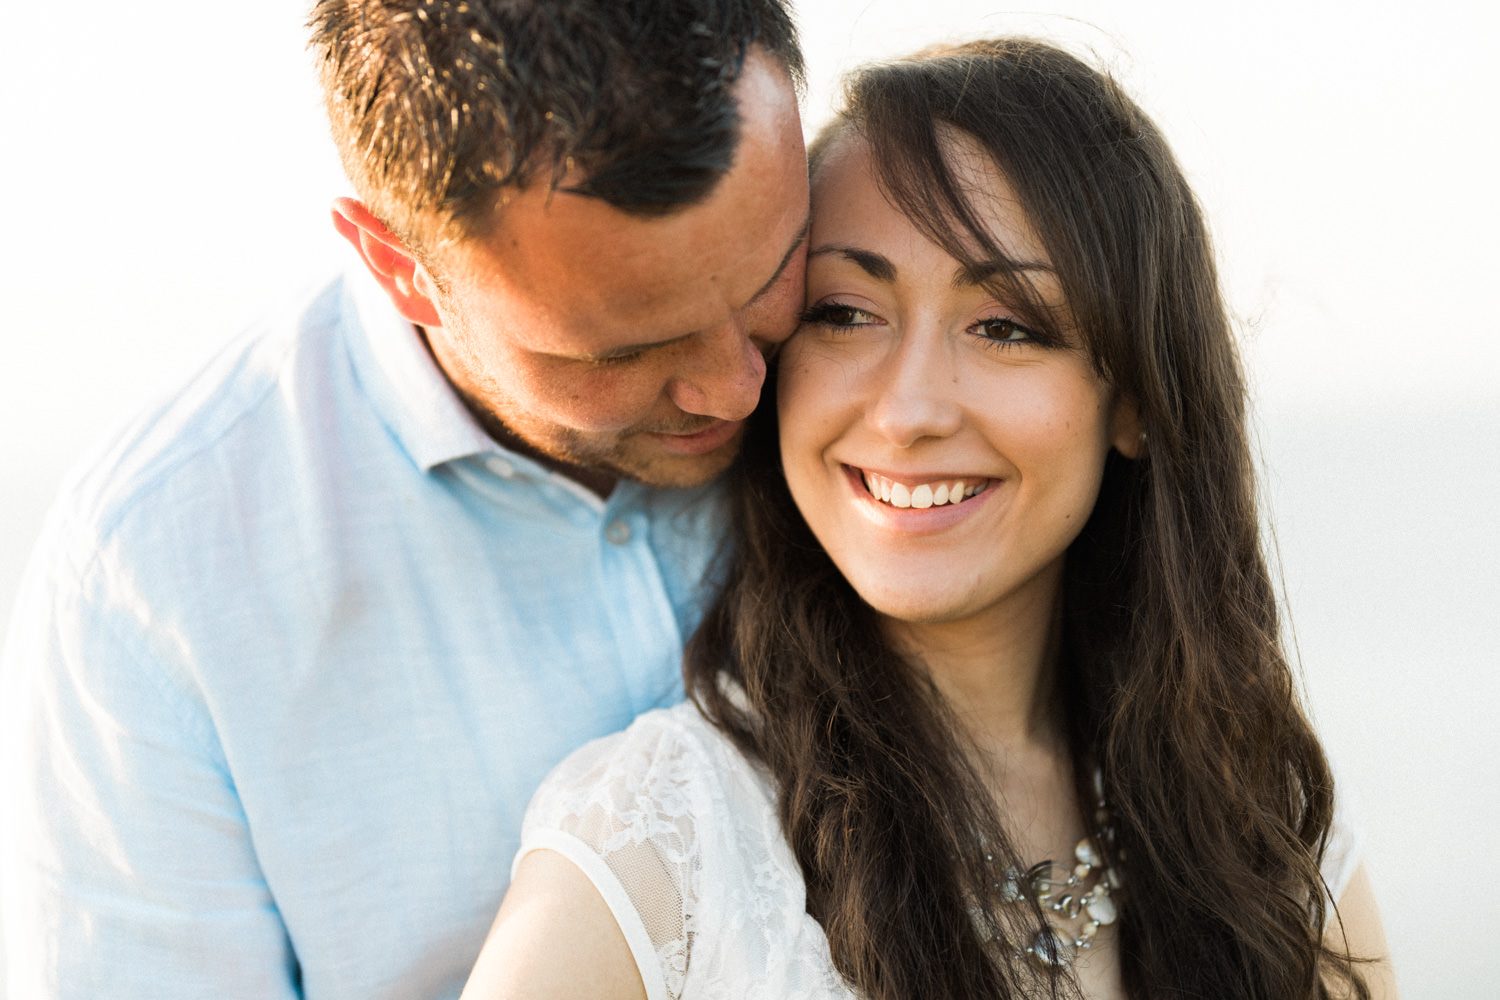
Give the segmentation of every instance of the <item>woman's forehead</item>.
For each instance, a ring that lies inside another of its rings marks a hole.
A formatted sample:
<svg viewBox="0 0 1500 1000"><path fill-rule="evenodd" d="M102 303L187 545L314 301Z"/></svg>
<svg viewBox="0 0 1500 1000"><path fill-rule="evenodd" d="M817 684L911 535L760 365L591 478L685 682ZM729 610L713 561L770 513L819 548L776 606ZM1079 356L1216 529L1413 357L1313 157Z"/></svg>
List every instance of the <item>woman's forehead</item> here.
<svg viewBox="0 0 1500 1000"><path fill-rule="evenodd" d="M930 189L922 192L896 192L886 178L897 171L889 170L876 146L856 128L846 127L819 140L812 176L813 234L841 221L839 216L852 188L876 190L884 202L930 237L935 229L956 246L944 247L965 263L1004 265L1051 269L1047 250L1004 171L977 140L952 126L938 126L938 143L943 160L942 168L928 163L923 170L899 170L906 185L924 185ZM944 198L935 196L945 173L953 193L992 245L985 247L955 214ZM926 217L913 218L913 211Z"/></svg>

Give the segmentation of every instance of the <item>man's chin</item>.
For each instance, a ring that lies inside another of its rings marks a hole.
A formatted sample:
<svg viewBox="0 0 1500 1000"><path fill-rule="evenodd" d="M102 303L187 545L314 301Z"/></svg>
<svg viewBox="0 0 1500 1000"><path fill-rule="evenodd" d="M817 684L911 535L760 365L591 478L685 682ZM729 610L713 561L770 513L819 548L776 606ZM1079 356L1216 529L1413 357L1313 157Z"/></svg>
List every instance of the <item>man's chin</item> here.
<svg viewBox="0 0 1500 1000"><path fill-rule="evenodd" d="M660 488L690 488L704 485L719 477L731 464L738 453L741 434L710 452L688 455L660 450L657 455L637 461L616 471L620 477L633 480L648 486Z"/></svg>
<svg viewBox="0 0 1500 1000"><path fill-rule="evenodd" d="M691 435L635 432L605 448L581 438L524 441L511 434L503 444L530 456L600 495L607 495L617 480L630 480L654 488L690 488L703 485L715 479L729 467L738 453L744 432L743 422L735 422L728 433L713 433L719 424L703 433Z"/></svg>

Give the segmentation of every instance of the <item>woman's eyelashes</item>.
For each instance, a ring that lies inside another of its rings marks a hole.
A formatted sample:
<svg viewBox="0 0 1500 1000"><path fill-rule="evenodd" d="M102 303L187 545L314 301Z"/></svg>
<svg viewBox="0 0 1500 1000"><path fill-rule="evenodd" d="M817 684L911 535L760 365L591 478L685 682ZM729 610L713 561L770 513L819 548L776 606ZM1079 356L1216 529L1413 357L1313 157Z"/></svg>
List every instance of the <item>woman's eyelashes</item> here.
<svg viewBox="0 0 1500 1000"><path fill-rule="evenodd" d="M850 305L834 301L821 303L811 306L804 310L800 318L803 324L816 325L837 328L848 328L868 325L877 321L873 314Z"/></svg>
<svg viewBox="0 0 1500 1000"><path fill-rule="evenodd" d="M980 321L970 329L983 339L985 346L1001 348L1029 343L1045 346L1045 340L1035 331L1007 317L991 317Z"/></svg>
<svg viewBox="0 0 1500 1000"><path fill-rule="evenodd" d="M980 338L984 346L1002 348L1030 344L1046 346L1048 341L1045 336L1007 316L992 316L980 320L968 328L968 332ZM829 301L816 304L804 310L800 318L802 324L844 330L879 324L884 322L875 314L847 303Z"/></svg>

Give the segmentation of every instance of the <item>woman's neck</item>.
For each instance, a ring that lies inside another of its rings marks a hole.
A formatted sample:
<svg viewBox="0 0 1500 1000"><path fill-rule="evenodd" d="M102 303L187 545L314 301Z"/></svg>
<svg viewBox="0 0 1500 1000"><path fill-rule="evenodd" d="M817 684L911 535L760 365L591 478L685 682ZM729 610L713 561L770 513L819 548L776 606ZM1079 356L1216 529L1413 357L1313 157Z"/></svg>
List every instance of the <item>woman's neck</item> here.
<svg viewBox="0 0 1500 1000"><path fill-rule="evenodd" d="M1065 710L1057 678L1060 619L1057 587L1037 587L1031 600L1015 600L979 618L945 623L887 622L888 635L908 658L925 668L962 730L962 738L975 754L974 764L988 787L1014 845L1023 859L1070 858L1072 847L1086 831L1076 798L1072 755L1067 735Z"/></svg>
<svg viewBox="0 0 1500 1000"><path fill-rule="evenodd" d="M1012 595L1013 599L988 609L984 614L953 622L914 622L886 621L887 634L898 650L926 670L971 742L987 755L1003 759L1041 749L1066 751L1066 736L1055 675L1060 631L1058 587L1036 586Z"/></svg>

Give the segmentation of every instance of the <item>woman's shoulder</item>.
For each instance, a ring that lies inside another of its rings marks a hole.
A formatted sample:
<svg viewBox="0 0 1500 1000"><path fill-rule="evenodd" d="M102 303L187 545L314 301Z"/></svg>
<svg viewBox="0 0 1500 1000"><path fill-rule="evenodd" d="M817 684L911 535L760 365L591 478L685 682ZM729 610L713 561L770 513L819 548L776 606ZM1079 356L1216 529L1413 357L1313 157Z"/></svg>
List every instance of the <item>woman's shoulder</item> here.
<svg viewBox="0 0 1500 1000"><path fill-rule="evenodd" d="M628 843L671 842L674 854L699 851L703 826L724 818L727 790L742 781L749 766L690 702L649 712L637 718L628 728L585 744L556 766L535 793L523 823L522 841L532 841L544 831L558 831L583 841L593 850L606 855ZM684 830L700 834L684 839Z"/></svg>
<svg viewBox="0 0 1500 1000"><path fill-rule="evenodd" d="M640 716L627 728L593 740L576 749L554 768L543 781L540 791L563 796L600 786L645 789L658 785L673 785L678 778L690 778L696 765L704 763L709 751L705 743L704 722L692 704L683 703L670 708L652 710Z"/></svg>
<svg viewBox="0 0 1500 1000"><path fill-rule="evenodd" d="M586 873L616 917L651 996L681 996L688 985L693 996L741 996L744 983L760 984L750 993L793 996L772 984L808 960L818 973L810 981L826 979L826 962L818 963L820 933L808 938L800 875L781 838L767 782L716 728L689 703L641 715L628 729L594 741L574 752L547 777L528 810L517 860L535 849L559 852Z"/></svg>
<svg viewBox="0 0 1500 1000"><path fill-rule="evenodd" d="M1321 874L1333 900L1341 898L1363 858L1364 846L1362 833L1358 818L1358 808L1340 788L1335 797L1335 809L1321 861Z"/></svg>

